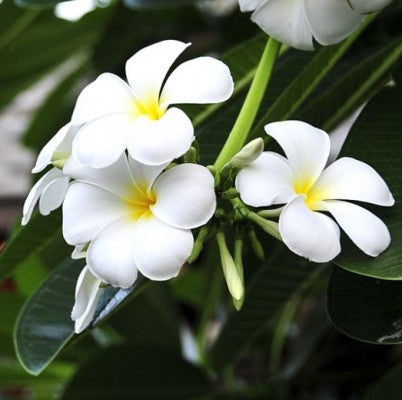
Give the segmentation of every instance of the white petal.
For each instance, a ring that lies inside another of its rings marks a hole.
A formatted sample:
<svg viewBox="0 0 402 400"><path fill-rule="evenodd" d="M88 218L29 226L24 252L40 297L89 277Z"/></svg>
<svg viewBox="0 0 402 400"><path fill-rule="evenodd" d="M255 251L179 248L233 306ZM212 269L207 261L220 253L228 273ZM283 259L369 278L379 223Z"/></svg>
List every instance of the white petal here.
<svg viewBox="0 0 402 400"><path fill-rule="evenodd" d="M167 80L163 88L160 100L161 104L166 107L171 104L182 104L187 103L200 104L217 103L227 100L233 92L234 85L229 68L222 62L211 57L200 57L181 64L174 70Z"/></svg>
<svg viewBox="0 0 402 400"><path fill-rule="evenodd" d="M303 0L266 0L256 9L252 15L252 20L258 24L265 32L276 39L293 47L304 50L313 50L313 40L311 32L306 19Z"/></svg>
<svg viewBox="0 0 402 400"><path fill-rule="evenodd" d="M389 246L391 238L387 227L379 218L367 210L354 204L346 202L333 200L324 202L328 211L332 214L341 227L355 244L365 253L371 256L376 257L381 253Z"/></svg>
<svg viewBox="0 0 402 400"><path fill-rule="evenodd" d="M321 213L312 211L306 206L303 194L292 200L284 209L279 219L279 228L282 239L287 246L295 253L308 259L315 262L328 262L337 256L341 250L340 245L340 232L338 227L332 219Z"/></svg>
<svg viewBox="0 0 402 400"><path fill-rule="evenodd" d="M116 75L109 73L103 73L96 80L83 89L78 98L76 104L72 117L72 123L75 125L82 125L103 116L118 113L129 113L135 101L134 95L128 85Z"/></svg>
<svg viewBox="0 0 402 400"><path fill-rule="evenodd" d="M83 126L79 131L73 143L73 156L80 164L87 164L94 168L103 168L113 163L119 158L126 148L131 124L128 114L116 114L100 118Z"/></svg>
<svg viewBox="0 0 402 400"><path fill-rule="evenodd" d="M57 147L61 145L68 135L70 128L74 133L76 128L72 128L70 123L68 123L59 130L42 149L38 156L35 166L32 170L33 173L37 173L43 170L48 165L51 163L53 155L57 148Z"/></svg>
<svg viewBox="0 0 402 400"><path fill-rule="evenodd" d="M158 99L162 84L169 70L176 59L190 44L174 40L165 40L146 47L139 51L128 60L126 64L126 71L127 79L136 96L139 101L154 101Z"/></svg>
<svg viewBox="0 0 402 400"><path fill-rule="evenodd" d="M347 0L304 0L305 6L305 12L310 29L313 35L318 42L323 45L326 45L338 43L352 33L360 24L364 17L352 10Z"/></svg>
<svg viewBox="0 0 402 400"><path fill-rule="evenodd" d="M329 133L330 141L331 141L330 152L327 163L327 165L331 163L336 160L347 137L349 133L355 122L367 104L367 102L359 107L346 118Z"/></svg>
<svg viewBox="0 0 402 400"><path fill-rule="evenodd" d="M240 10L243 12L252 11L256 9L264 0L239 0L239 2Z"/></svg>
<svg viewBox="0 0 402 400"><path fill-rule="evenodd" d="M216 198L214 188L214 178L208 169L202 166L194 164L182 164L164 172L155 182L152 190L156 199L156 203L151 206L151 210L154 215L164 222L177 228L186 229L192 229L201 226L208 222L215 212L216 204Z"/></svg>
<svg viewBox="0 0 402 400"><path fill-rule="evenodd" d="M162 172L166 168L169 163L165 163L160 165L149 165L143 164L135 160L129 155L128 159L131 172L133 178L136 184L136 187L145 195L147 195L147 192L151 190L153 184L156 179ZM143 187L146 187L146 191L144 193L143 191Z"/></svg>
<svg viewBox="0 0 402 400"><path fill-rule="evenodd" d="M114 222L101 231L91 243L88 249L87 256L87 260L89 267L94 275L113 286L125 288L131 287L137 277L137 269L134 258L134 249L135 241L139 240L136 236L136 222L130 220L125 217Z"/></svg>
<svg viewBox="0 0 402 400"><path fill-rule="evenodd" d="M137 118L134 122L132 131L128 139L128 150L131 156L136 160L144 164L151 165L160 165L170 161L181 156L189 149L194 138L194 129L190 120L185 113L176 108L171 108L158 120L154 121L147 118Z"/></svg>
<svg viewBox="0 0 402 400"><path fill-rule="evenodd" d="M23 216L21 224L26 225L29 221L33 212L35 206L38 200L44 191L53 181L63 177L63 172L56 168L53 168L39 179L32 188L27 197L24 204L23 209Z"/></svg>
<svg viewBox="0 0 402 400"><path fill-rule="evenodd" d="M123 153L116 162L104 168L93 168L86 165L78 164L72 157L68 160L63 170L64 173L73 179L92 184L108 190L123 198L127 197L131 194L134 183L130 170L129 164L127 160L127 156Z"/></svg>
<svg viewBox="0 0 402 400"><path fill-rule="evenodd" d="M39 205L39 210L42 215L48 215L52 211L60 207L63 201L69 185L69 177L63 176L52 181L43 191L40 198Z"/></svg>
<svg viewBox="0 0 402 400"><path fill-rule="evenodd" d="M112 222L128 214L129 210L121 199L111 192L98 187L80 182L73 182L68 189L63 205L63 234L67 243L74 245L86 243L94 239L98 232L103 229Z"/></svg>
<svg viewBox="0 0 402 400"><path fill-rule="evenodd" d="M254 207L269 206L275 204L282 204L288 202L297 195L292 186L295 179L295 174L291 167L286 159L278 154L271 152L264 152L251 164L239 172L236 178L236 187L243 202Z"/></svg>
<svg viewBox="0 0 402 400"><path fill-rule="evenodd" d="M81 333L90 323L94 315L99 298L102 292L100 285L102 282L95 277L86 266L79 275L76 286L75 299L75 303L72 312L71 317L75 322L75 333Z"/></svg>
<svg viewBox="0 0 402 400"><path fill-rule="evenodd" d="M329 155L330 147L330 141L327 133L306 123L299 121L284 121L267 124L264 130L277 141L284 151L290 163L300 180L304 182L308 182L312 185L322 172L326 164Z"/></svg>
<svg viewBox="0 0 402 400"><path fill-rule="evenodd" d="M349 3L353 10L361 14L365 14L373 12L378 11L390 4L393 0L349 0Z"/></svg>
<svg viewBox="0 0 402 400"><path fill-rule="evenodd" d="M166 224L155 217L143 216L138 222L136 240L134 244L134 257L139 270L143 275L153 280L166 280L177 276L182 266L190 255L193 247L193 237L190 230L184 230L175 228Z"/></svg>
<svg viewBox="0 0 402 400"><path fill-rule="evenodd" d="M349 157L344 157L339 159L325 169L320 177L314 186L314 190L321 192L321 199L337 199L361 201L384 206L392 206L395 201L386 183L376 171L372 167L367 164Z"/></svg>

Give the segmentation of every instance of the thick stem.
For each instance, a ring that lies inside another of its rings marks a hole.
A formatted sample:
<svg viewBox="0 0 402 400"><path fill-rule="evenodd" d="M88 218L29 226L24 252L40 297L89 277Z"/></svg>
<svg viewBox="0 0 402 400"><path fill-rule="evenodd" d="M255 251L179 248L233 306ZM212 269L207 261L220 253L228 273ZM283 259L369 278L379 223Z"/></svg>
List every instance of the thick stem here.
<svg viewBox="0 0 402 400"><path fill-rule="evenodd" d="M246 98L241 110L225 144L220 153L214 165L219 173L223 167L243 146L247 138L261 104L263 97L270 80L281 45L281 43L272 38L269 38L263 53L253 80Z"/></svg>

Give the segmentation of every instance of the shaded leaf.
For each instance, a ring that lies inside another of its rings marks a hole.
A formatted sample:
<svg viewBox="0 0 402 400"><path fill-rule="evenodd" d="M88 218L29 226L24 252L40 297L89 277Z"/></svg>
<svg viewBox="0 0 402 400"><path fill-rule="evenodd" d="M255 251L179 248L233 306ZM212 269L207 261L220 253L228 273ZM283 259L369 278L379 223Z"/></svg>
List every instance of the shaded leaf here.
<svg viewBox="0 0 402 400"><path fill-rule="evenodd" d="M336 267L332 272L330 279L327 296L327 309L329 317L334 325L342 332L356 339L367 342L385 344L402 343L402 282L380 280L355 274Z"/></svg>

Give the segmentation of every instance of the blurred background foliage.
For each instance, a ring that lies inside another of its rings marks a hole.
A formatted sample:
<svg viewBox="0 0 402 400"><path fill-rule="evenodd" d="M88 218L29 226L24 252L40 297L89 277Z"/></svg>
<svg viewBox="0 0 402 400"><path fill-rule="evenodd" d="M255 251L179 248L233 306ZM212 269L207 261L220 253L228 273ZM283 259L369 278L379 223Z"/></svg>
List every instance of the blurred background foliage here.
<svg viewBox="0 0 402 400"><path fill-rule="evenodd" d="M252 134L261 137L264 123L296 117L330 131L368 99L372 99L361 115L346 142L342 153L372 164L389 183L398 203L392 210L375 211L389 225L394 243L380 258L370 260L359 253L345 240L345 253L332 265L312 264L288 253L282 244L264 236L262 231L248 231L260 239L266 256L263 262L255 256L251 245L245 248L246 299L241 312L235 312L225 288L214 242L210 240L198 262L185 267L178 278L166 283L138 281L132 290L107 289L95 315L96 328L75 336L70 318L76 278L83 264L69 259L70 249L62 240L59 211L46 218L36 214L27 227L4 227L2 237L9 240L0 257L0 390L0 399L163 399L386 400L400 400L402 389L402 321L402 235L401 228L402 126L402 63L398 61L402 52L402 2L396 1L370 24L360 36L352 36L345 42L309 53L287 50L281 56ZM22 135L22 143L36 153L69 120L78 92L101 72L114 72L124 78L124 62L141 47L169 37L193 43L183 58L212 53L229 64L236 84L234 96L225 104L216 106L185 106L194 123L204 165L213 162L239 111L266 40L246 14L241 14L234 0L130 0L93 3L77 0L55 7L58 0L3 0L0 5L0 113L7 111L15 98L51 76L53 83L35 107ZM93 10L79 18L76 10L85 7ZM75 22L56 17L68 14Z"/></svg>

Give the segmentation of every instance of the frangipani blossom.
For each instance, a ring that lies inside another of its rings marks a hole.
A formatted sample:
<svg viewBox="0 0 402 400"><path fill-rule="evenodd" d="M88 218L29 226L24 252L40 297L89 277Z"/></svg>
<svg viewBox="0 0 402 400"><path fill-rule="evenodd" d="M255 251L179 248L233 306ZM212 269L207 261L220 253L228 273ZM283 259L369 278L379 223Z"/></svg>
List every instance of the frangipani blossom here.
<svg viewBox="0 0 402 400"><path fill-rule="evenodd" d="M373 168L363 162L344 156L326 167L330 149L330 141L327 133L301 121L285 121L268 124L265 128L266 132L277 141L282 148L287 158L273 152L265 152L252 164L240 171L236 180L236 186L244 203L256 207L286 204L279 218L279 230L283 241L293 252L316 262L328 262L340 253L340 230L334 220L321 212L329 212L339 225L356 245L365 253L371 256L377 256L389 246L390 234L384 223L376 216L360 206L344 200L364 202L384 206L393 206L394 199L385 182Z"/></svg>
<svg viewBox="0 0 402 400"><path fill-rule="evenodd" d="M353 32L363 20L365 14L377 11L389 4L393 0L238 0L242 11L254 11L251 18L256 23L268 34L280 41L302 50L314 50L313 38L322 45L327 45L339 43Z"/></svg>
<svg viewBox="0 0 402 400"><path fill-rule="evenodd" d="M159 165L170 161L184 154L189 148L194 138L194 128L188 116L177 107L169 107L175 104L192 103L200 104L221 102L229 98L233 90L233 81L228 67L223 63L210 57L201 57L182 63L165 79L176 58L190 45L179 41L166 40L147 47L139 51L126 62L127 84L117 76L109 73L104 73L82 91L78 99L72 118L73 123L77 125L84 124L78 133L73 145L73 154L80 163L89 165L95 168L101 168L111 164L127 149L131 156L139 162L149 165Z"/></svg>
<svg viewBox="0 0 402 400"><path fill-rule="evenodd" d="M63 204L63 233L67 243L78 246L89 242L86 258L89 270L99 279L116 287L128 288L133 284L139 271L151 280L166 280L176 276L191 253L193 246L193 238L191 229L204 225L213 215L216 205L213 177L207 168L194 164L183 164L169 169L162 173L166 165L154 166L143 165L123 154L114 164L101 169L97 169L68 162L65 167L68 174L76 179L70 186Z"/></svg>
<svg viewBox="0 0 402 400"><path fill-rule="evenodd" d="M75 301L71 315L72 320L75 321L75 333L81 333L90 323L93 318L99 298L102 292L102 281L95 277L87 266L85 266L79 276L76 284L75 297Z"/></svg>
<svg viewBox="0 0 402 400"><path fill-rule="evenodd" d="M44 147L39 154L37 159L36 164L32 170L34 174L42 171L50 164L58 165L59 168L54 167L41 177L32 188L28 195L23 207L23 212L22 225L27 224L38 201L39 201L39 210L42 215L47 215L52 211L61 206L68 188L70 179L63 172L62 168L67 159L71 156L72 143L78 129L69 123L60 129L57 133Z"/></svg>

